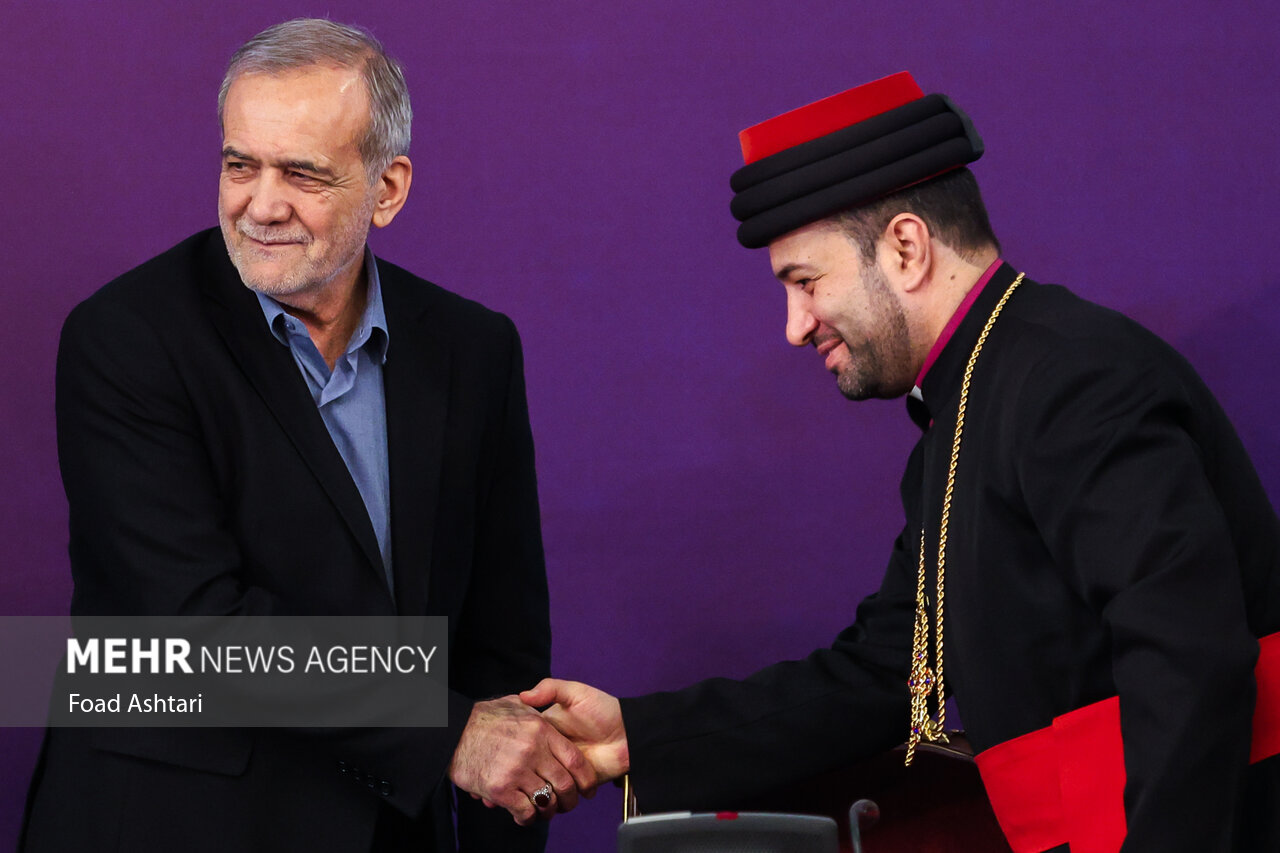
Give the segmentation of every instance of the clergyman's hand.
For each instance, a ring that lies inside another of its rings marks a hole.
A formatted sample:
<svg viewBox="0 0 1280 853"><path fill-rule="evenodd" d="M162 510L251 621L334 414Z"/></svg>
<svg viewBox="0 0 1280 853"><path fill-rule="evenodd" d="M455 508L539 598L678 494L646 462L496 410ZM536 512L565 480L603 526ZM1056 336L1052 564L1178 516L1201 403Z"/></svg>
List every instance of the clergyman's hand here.
<svg viewBox="0 0 1280 853"><path fill-rule="evenodd" d="M592 766L599 781L603 782L618 778L629 771L629 750L619 702L614 696L583 683L547 678L533 688L519 694L520 700L534 707L549 706L542 715L580 749Z"/></svg>
<svg viewBox="0 0 1280 853"><path fill-rule="evenodd" d="M549 819L556 812L567 812L577 804L580 792L593 793L600 780L584 755L545 719L514 696L479 702L473 708L449 767L449 778L460 788L489 805L506 808L519 825L530 825L541 817ZM545 785L551 785L549 801L541 807L535 805L534 798Z"/></svg>

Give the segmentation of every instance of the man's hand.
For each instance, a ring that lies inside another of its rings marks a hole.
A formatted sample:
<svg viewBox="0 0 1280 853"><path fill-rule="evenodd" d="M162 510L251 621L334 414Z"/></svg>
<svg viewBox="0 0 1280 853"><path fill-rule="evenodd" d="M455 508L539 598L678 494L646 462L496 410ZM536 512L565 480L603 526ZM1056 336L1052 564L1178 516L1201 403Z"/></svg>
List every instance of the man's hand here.
<svg viewBox="0 0 1280 853"><path fill-rule="evenodd" d="M491 806L500 806L508 810L519 825L530 825L540 817L550 818L556 812L567 812L577 804L580 793L593 794L599 781L593 768L580 751L536 712L513 696L476 703L449 766L449 777L458 787ZM532 799L546 784L551 786L550 801L543 807L536 807Z"/></svg>
<svg viewBox="0 0 1280 853"><path fill-rule="evenodd" d="M615 697L583 683L547 678L533 688L518 695L521 700L531 706L540 707L550 705L543 713L544 717L579 748L586 757L600 782L616 779L629 771L629 751L619 702Z"/></svg>

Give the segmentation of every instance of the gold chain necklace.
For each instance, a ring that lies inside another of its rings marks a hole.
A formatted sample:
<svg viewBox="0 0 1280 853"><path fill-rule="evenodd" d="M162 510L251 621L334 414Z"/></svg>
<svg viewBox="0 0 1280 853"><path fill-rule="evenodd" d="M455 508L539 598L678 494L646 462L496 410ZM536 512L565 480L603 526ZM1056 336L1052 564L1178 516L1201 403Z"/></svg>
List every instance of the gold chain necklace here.
<svg viewBox="0 0 1280 853"><path fill-rule="evenodd" d="M1007 301L1023 280L1026 273L1020 273L1007 289L991 313L970 355L963 378L940 522L937 563L934 656L937 669L936 675L928 665L928 648L929 620L925 590L926 571L924 525L921 530L912 657L908 686L911 694L911 726L906 745L905 765L911 766L917 745L922 741L947 743L948 738L945 732L945 698L943 656L946 547L948 535L948 524L972 374L978 357L989 334ZM936 719L931 718L928 709L929 694L936 695Z"/></svg>

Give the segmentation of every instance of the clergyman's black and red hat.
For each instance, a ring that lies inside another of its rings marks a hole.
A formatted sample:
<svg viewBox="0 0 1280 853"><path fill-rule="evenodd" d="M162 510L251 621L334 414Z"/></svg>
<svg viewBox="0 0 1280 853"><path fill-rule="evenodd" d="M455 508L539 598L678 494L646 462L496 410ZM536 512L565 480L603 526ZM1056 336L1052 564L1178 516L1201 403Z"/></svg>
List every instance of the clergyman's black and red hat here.
<svg viewBox="0 0 1280 853"><path fill-rule="evenodd" d="M925 95L908 72L901 72L803 106L741 131L739 136L746 165L731 175L732 213L739 222L738 240L746 248L759 248L786 233L850 207L857 206L977 160L984 147L969 118L942 94Z"/></svg>

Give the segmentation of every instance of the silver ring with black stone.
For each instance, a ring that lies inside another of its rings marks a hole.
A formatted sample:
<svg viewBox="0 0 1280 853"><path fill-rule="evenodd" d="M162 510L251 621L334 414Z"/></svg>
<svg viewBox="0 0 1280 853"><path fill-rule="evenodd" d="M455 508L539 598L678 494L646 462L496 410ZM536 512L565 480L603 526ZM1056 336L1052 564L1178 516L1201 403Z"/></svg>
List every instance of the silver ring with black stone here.
<svg viewBox="0 0 1280 853"><path fill-rule="evenodd" d="M544 809L550 806L552 802L552 795L554 790L549 782L529 796L533 805L539 809Z"/></svg>

